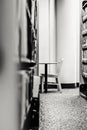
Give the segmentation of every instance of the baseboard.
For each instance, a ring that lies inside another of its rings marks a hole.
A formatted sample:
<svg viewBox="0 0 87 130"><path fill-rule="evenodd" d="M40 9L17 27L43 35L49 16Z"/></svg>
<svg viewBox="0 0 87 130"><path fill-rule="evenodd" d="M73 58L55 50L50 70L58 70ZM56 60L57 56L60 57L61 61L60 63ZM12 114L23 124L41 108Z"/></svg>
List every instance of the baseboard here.
<svg viewBox="0 0 87 130"><path fill-rule="evenodd" d="M75 88L79 87L79 82L75 83L62 83L61 86L62 84L62 88Z"/></svg>

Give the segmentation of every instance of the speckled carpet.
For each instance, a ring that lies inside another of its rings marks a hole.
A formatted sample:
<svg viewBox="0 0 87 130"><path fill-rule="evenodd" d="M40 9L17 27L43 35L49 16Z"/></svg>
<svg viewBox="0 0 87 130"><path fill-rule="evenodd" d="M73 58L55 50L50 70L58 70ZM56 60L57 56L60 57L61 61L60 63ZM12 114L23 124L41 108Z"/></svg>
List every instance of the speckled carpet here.
<svg viewBox="0 0 87 130"><path fill-rule="evenodd" d="M87 101L83 98L79 96L79 89L64 89L61 95L59 92L49 92L46 94L41 94L40 97L40 116L39 123L40 121L40 126L39 130L87 130Z"/></svg>

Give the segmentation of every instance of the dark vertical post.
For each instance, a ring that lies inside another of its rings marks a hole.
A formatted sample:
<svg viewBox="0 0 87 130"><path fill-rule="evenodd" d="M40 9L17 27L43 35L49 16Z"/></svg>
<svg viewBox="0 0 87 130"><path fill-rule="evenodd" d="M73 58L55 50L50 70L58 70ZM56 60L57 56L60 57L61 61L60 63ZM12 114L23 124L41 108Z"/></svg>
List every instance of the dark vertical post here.
<svg viewBox="0 0 87 130"><path fill-rule="evenodd" d="M47 64L45 64L45 86L44 84L45 93L47 93L47 71L48 67L47 69Z"/></svg>

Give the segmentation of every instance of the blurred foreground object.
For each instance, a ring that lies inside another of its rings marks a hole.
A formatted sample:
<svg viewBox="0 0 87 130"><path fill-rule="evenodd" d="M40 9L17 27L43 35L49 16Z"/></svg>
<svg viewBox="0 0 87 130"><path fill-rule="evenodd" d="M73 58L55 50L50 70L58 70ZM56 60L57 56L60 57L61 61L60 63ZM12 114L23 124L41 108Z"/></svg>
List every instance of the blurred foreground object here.
<svg viewBox="0 0 87 130"><path fill-rule="evenodd" d="M1 39L0 46L0 72L2 71L2 74L0 73L0 130L19 130L20 128L20 119L19 115L18 100L18 94L16 78L16 67L15 65L16 61L18 54L17 56L17 51L16 49L18 45L19 38L18 33L18 24L20 15L19 8L20 10L19 6L20 0L3 0L5 1L0 1L0 41Z"/></svg>

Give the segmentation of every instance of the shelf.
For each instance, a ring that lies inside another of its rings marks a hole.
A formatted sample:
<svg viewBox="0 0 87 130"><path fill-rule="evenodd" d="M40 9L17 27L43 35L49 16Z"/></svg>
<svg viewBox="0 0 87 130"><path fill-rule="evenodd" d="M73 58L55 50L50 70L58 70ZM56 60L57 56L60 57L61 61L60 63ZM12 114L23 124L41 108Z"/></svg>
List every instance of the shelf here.
<svg viewBox="0 0 87 130"><path fill-rule="evenodd" d="M31 16L30 11L27 3L26 5L26 10L28 14L28 17L31 18L30 16L30 14Z"/></svg>
<svg viewBox="0 0 87 130"><path fill-rule="evenodd" d="M83 58L82 61L82 63L87 64L87 58Z"/></svg>
<svg viewBox="0 0 87 130"><path fill-rule="evenodd" d="M87 44L83 44L82 47L82 49L87 49Z"/></svg>
<svg viewBox="0 0 87 130"><path fill-rule="evenodd" d="M87 98L87 84L80 84L80 95L85 98Z"/></svg>
<svg viewBox="0 0 87 130"><path fill-rule="evenodd" d="M83 77L86 78L87 78L87 73L85 72L83 72Z"/></svg>
<svg viewBox="0 0 87 130"><path fill-rule="evenodd" d="M82 35L84 36L87 35L87 29L86 29L82 31Z"/></svg>
<svg viewBox="0 0 87 130"><path fill-rule="evenodd" d="M80 51L80 55L81 53L80 58L80 64L81 62L80 66L81 64L80 69L80 85L79 90L80 88L80 94L79 92L80 96L81 96L85 98L87 98L87 29L86 25L87 19L87 0L83 0L82 2L82 6L81 21L81 37L80 38L81 42L80 46L81 44L80 48L81 46Z"/></svg>
<svg viewBox="0 0 87 130"><path fill-rule="evenodd" d="M87 12L83 17L83 22L86 22L87 20Z"/></svg>
<svg viewBox="0 0 87 130"><path fill-rule="evenodd" d="M31 104L28 104L27 109L27 113L28 113L31 107Z"/></svg>
<svg viewBox="0 0 87 130"><path fill-rule="evenodd" d="M82 8L85 9L87 6L87 1L83 1L86 3L84 3Z"/></svg>
<svg viewBox="0 0 87 130"><path fill-rule="evenodd" d="M80 96L81 96L85 98L87 98L87 97L84 93L80 92Z"/></svg>
<svg viewBox="0 0 87 130"><path fill-rule="evenodd" d="M34 68L36 66L36 62L29 60L27 58L23 58L25 59L22 59L18 65L17 65L19 70L28 70L28 71L32 69L30 68Z"/></svg>

